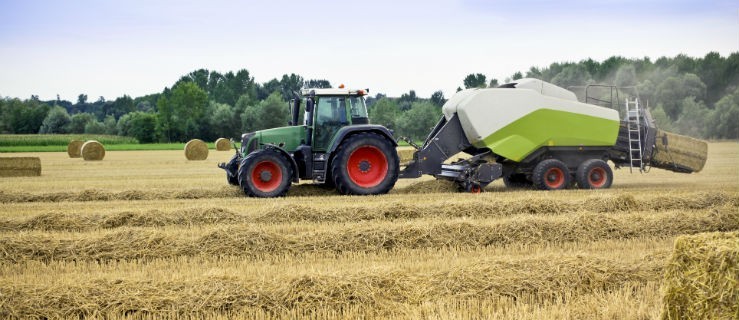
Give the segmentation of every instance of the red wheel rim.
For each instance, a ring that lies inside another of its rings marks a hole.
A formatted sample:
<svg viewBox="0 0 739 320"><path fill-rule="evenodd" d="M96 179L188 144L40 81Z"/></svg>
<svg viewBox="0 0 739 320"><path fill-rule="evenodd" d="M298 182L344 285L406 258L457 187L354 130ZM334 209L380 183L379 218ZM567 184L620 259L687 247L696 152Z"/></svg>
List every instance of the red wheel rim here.
<svg viewBox="0 0 739 320"><path fill-rule="evenodd" d="M362 188L369 188L377 186L386 178L388 169L388 161L386 156L381 150L374 146L361 146L353 151L348 157L347 166L348 175L351 181Z"/></svg>
<svg viewBox="0 0 739 320"><path fill-rule="evenodd" d="M474 194L478 194L481 193L482 189L480 186L472 186L470 190L470 192Z"/></svg>
<svg viewBox="0 0 739 320"><path fill-rule="evenodd" d="M588 182L591 186L593 188L599 188L603 187L606 183L607 179L607 174L605 169L600 167L596 167L596 168L591 169L589 173L588 174Z"/></svg>
<svg viewBox="0 0 739 320"><path fill-rule="evenodd" d="M255 188L262 192L272 192L278 188L282 180L282 171L278 164L272 161L267 160L259 162L255 165L251 173L251 179Z"/></svg>
<svg viewBox="0 0 739 320"><path fill-rule="evenodd" d="M554 167L547 170L544 177L544 184L551 189L557 189L562 187L565 181L564 172L559 168Z"/></svg>

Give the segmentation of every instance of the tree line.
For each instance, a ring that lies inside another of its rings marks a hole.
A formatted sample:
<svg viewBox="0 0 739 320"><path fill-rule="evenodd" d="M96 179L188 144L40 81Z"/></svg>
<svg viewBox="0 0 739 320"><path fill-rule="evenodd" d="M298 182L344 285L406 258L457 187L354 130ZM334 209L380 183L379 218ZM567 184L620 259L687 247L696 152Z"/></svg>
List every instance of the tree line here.
<svg viewBox="0 0 739 320"><path fill-rule="evenodd" d="M186 141L192 138L214 140L219 137L236 137L245 132L286 125L289 117L287 103L301 88L331 88L329 80L307 79L293 73L259 84L246 69L223 73L202 68L189 73L161 92L134 98L127 95L111 100L100 97L92 103L85 94L80 94L75 103L59 99L41 102L36 95L24 100L16 98L0 98L0 133L70 133L113 134L136 137L141 143ZM575 62L553 63L545 68L531 67L527 72L517 72L502 80L479 73L466 75L458 89L495 87L525 77L538 78L566 88L588 84L607 84L636 87L643 102L647 101L659 127L666 130L702 138L739 139L739 52L725 57L712 51L701 59L681 55L671 57L631 59L615 56L601 62L590 59ZM371 120L395 130L397 135L422 140L441 116L441 107L446 101L443 91L436 91L429 97L418 97L413 89L397 97L388 97L382 93L366 98Z"/></svg>

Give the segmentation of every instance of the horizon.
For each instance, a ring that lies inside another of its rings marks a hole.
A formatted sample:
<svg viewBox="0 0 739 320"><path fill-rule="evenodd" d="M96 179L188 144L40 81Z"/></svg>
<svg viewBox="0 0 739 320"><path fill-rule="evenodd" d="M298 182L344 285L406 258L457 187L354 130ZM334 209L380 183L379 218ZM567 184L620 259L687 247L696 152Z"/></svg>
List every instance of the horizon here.
<svg viewBox="0 0 739 320"><path fill-rule="evenodd" d="M657 1L612 0L595 4L577 1L565 1L554 4L542 0L489 2L480 0L442 1L431 4L419 1L396 3L384 0L370 5L359 4L348 15L344 2L296 3L282 0L268 3L219 1L209 3L166 1L151 3L142 0L108 3L80 0L64 3L37 1L2 3L0 14L0 96L26 99L36 94L43 101L60 99L74 102L79 94L87 94L92 102L102 95L108 101L127 94L133 98L160 92L197 68L225 73L246 68L258 84L293 72L307 79L326 79L336 86L342 83L351 88L370 88L372 94L381 93L395 97L414 89L419 97L428 97L439 89L449 98L469 73L481 73L500 82L519 71L525 74L531 67L546 68L552 63L573 62L590 59L602 61L615 55L629 59L672 57L682 54L700 59L710 52L718 52L723 58L739 50L739 6L729 1Z"/></svg>

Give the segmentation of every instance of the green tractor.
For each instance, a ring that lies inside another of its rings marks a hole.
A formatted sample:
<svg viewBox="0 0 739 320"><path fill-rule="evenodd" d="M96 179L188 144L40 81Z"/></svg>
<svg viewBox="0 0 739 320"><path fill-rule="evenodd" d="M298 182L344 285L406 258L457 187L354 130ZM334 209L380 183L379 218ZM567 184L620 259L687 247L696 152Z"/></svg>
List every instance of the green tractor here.
<svg viewBox="0 0 739 320"><path fill-rule="evenodd" d="M276 197L285 195L293 182L308 180L334 187L342 194L353 195L370 195L387 193L394 186L399 174L399 159L396 149L397 145L390 130L383 126L370 124L364 98L366 90L349 90L342 87L327 89L305 89L290 102L291 118L288 126L246 133L241 136L241 146L229 162L218 165L225 170L228 183L240 186L246 195L254 197ZM304 110L303 119L299 124L301 110Z"/></svg>

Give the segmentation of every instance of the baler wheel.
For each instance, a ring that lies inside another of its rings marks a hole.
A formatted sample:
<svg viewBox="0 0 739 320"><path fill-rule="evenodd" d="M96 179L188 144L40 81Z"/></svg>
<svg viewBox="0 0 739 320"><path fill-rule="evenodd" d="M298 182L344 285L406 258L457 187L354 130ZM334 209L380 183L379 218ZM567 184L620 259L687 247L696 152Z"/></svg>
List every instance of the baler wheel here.
<svg viewBox="0 0 739 320"><path fill-rule="evenodd" d="M561 161L556 159L546 159L537 164L533 170L532 179L534 185L537 189L546 190L554 190L565 189L570 185L571 179L571 175L569 170L565 164Z"/></svg>
<svg viewBox="0 0 739 320"><path fill-rule="evenodd" d="M590 159L582 163L578 168L576 174L576 180L580 188L585 189L602 189L609 188L613 181L613 174L611 168L605 161L598 159Z"/></svg>
<svg viewBox="0 0 739 320"><path fill-rule="evenodd" d="M390 141L384 137L370 132L364 132L350 136L344 140L338 148L331 164L331 176L338 191L342 194L365 195L383 194L388 192L394 185L398 178L399 170L399 158L396 150Z"/></svg>
<svg viewBox="0 0 739 320"><path fill-rule="evenodd" d="M288 161L279 151L269 148L252 152L243 159L238 170L238 179L239 183L247 196L254 197L277 197L284 196L290 188L293 174L292 169Z"/></svg>

